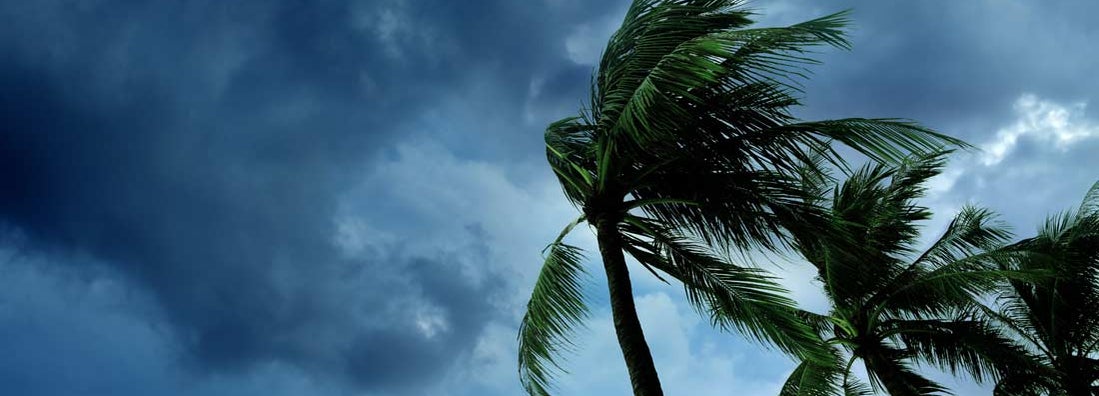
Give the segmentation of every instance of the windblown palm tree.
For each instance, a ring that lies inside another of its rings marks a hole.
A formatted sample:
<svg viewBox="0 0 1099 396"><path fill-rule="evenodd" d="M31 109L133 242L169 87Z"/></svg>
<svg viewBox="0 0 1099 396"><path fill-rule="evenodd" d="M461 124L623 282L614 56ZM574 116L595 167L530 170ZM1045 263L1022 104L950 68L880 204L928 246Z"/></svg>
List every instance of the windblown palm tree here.
<svg viewBox="0 0 1099 396"><path fill-rule="evenodd" d="M710 315L717 326L738 329L799 357L819 360L828 358L812 329L794 315L794 304L771 278L759 270L732 265L720 252L751 247L774 248L783 244L785 227L806 227L818 212L803 199L806 193L797 181L803 173L820 172L807 159L809 152L822 152L829 161L842 161L827 145L838 140L874 159L892 162L912 152L925 152L960 142L905 121L881 119L846 119L803 123L791 116L788 108L798 104L796 78L805 74L806 49L820 44L845 48L843 13L783 28L745 29L752 22L738 0L634 0L620 29L609 40L592 85L590 108L548 126L545 136L548 160L568 199L584 213L545 250L545 260L520 328L519 370L524 387L532 394L546 394L553 374L560 369L554 359L557 353L569 347L571 330L587 315L582 292L583 252L562 240L577 223L588 222L595 230L609 290L614 325L635 395L662 395L660 382L636 312L625 254L631 255L650 273L682 282L691 303Z"/></svg>
<svg viewBox="0 0 1099 396"><path fill-rule="evenodd" d="M1020 260L1013 261L1016 270L1045 270L1054 276L1029 282L1011 281L1000 296L1001 310L991 314L1041 357L1047 370L1043 372L1015 373L997 384L997 395L1027 395L1042 394L1076 396L1099 395L1099 265L1099 183L1095 183L1078 209L1048 218L1036 236L1014 244L1012 248L1025 253Z"/></svg>
<svg viewBox="0 0 1099 396"><path fill-rule="evenodd" d="M804 361L789 378L782 395L867 394L882 388L893 396L947 393L945 387L913 371L913 363L926 363L956 373L965 372L979 379L997 379L1006 367L1025 367L1033 361L1023 348L1004 336L993 323L979 314L980 298L996 288L1007 273L997 265L1005 256L998 250L1011 235L989 211L973 207L964 207L926 251L918 252L919 222L931 217L929 210L914 203L924 192L923 182L939 173L945 153L913 159L899 167L867 166L852 174L822 205L831 207L828 217L832 232L799 235L798 251L818 270L818 277L832 306L828 315L814 319L823 338L837 347L835 359L828 366ZM855 361L861 360L870 376L872 388L850 374Z"/></svg>

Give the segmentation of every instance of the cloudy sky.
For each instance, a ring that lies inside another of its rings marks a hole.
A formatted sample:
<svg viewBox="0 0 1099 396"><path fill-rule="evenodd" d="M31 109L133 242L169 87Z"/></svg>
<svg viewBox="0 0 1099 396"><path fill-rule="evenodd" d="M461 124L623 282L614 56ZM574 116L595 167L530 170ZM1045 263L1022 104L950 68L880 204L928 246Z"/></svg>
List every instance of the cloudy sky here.
<svg viewBox="0 0 1099 396"><path fill-rule="evenodd" d="M515 356L517 323L540 263L540 250L574 215L545 166L541 138L545 123L574 113L582 103L599 50L621 19L628 1L563 0L196 1L178 2L40 0L0 3L0 394L26 395L519 395ZM965 2L756 0L760 24L779 26L853 7L852 51L823 51L797 114L809 119L860 116L911 118L982 147L983 151L956 156L925 202L940 214L926 229L932 234L965 202L993 207L1025 237L1045 215L1072 206L1099 176L1099 50L1099 4L1087 1L974 0ZM686 305L679 290L648 278L635 276L639 311L668 394L773 395L794 363L732 335L716 333ZM561 395L626 395L627 384L598 273L591 280L593 318L580 336L582 350L568 359ZM805 269L792 264L782 270L795 294L808 309L824 309L819 293ZM957 383L959 394L987 394L978 384ZM593 237L581 231L572 241L590 247Z"/></svg>

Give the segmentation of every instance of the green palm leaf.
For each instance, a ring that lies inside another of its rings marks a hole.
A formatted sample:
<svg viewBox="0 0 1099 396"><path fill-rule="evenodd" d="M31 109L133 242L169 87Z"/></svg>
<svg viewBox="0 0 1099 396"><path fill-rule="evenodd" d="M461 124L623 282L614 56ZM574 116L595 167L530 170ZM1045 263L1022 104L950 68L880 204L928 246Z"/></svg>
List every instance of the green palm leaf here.
<svg viewBox="0 0 1099 396"><path fill-rule="evenodd" d="M628 252L643 264L671 276L682 283L689 302L701 312L709 314L714 324L725 329L738 331L760 341L767 342L794 356L814 362L830 362L832 356L815 331L801 316L795 302L786 296L788 292L764 270L737 266L715 256L704 246L650 221L630 216L622 227L627 234Z"/></svg>
<svg viewBox="0 0 1099 396"><path fill-rule="evenodd" d="M546 257L519 330L519 372L524 387L531 395L547 395L554 372L563 370L555 359L556 355L573 345L569 337L577 324L587 317L588 309L584 301L581 277L584 273L582 265L583 255L579 248L562 243L559 239L548 247ZM571 225L562 233L562 237L571 229Z"/></svg>
<svg viewBox="0 0 1099 396"><path fill-rule="evenodd" d="M1042 272L1052 275L1028 280L1012 279L1005 283L998 299L999 310L985 309L983 313L993 319L1024 341L1027 347L1041 354L1044 370L1030 370L1002 380L997 385L997 395L1029 395L1041 390L1054 394L1080 394L1092 392L1099 377L1099 363L1094 358L1099 352L1099 308L1099 210L1099 183L1095 183L1087 193L1078 209L1049 217L1035 236L1016 243L1005 249L1017 255L1014 260L1001 262L1001 269L1019 271Z"/></svg>
<svg viewBox="0 0 1099 396"><path fill-rule="evenodd" d="M824 365L805 362L800 363L790 375L780 391L779 396L830 396L851 394L840 385L842 374L842 365L837 356L837 361L832 364Z"/></svg>
<svg viewBox="0 0 1099 396"><path fill-rule="evenodd" d="M1005 336L994 324L978 319L959 319L952 320L904 320L883 322L882 327L886 333L894 335L923 361L945 370L955 375L970 374L978 381L999 379L1004 371L1017 373L1031 371L1039 366L1038 359L1032 356L1012 339Z"/></svg>
<svg viewBox="0 0 1099 396"><path fill-rule="evenodd" d="M908 362L910 353L901 349L881 343L864 346L870 350L863 359L871 380L871 385L878 389L885 389L892 395L949 395L950 393L944 386L916 372Z"/></svg>
<svg viewBox="0 0 1099 396"><path fill-rule="evenodd" d="M817 269L833 306L830 315L833 328L816 327L821 334L832 333L831 342L843 347L866 366L874 387L896 395L945 394L947 389L914 371L914 364L925 363L940 367L958 375L971 375L980 380L997 380L1008 375L1028 375L1040 372L1040 359L1011 339L980 310L982 299L1009 281L1022 282L1048 278L1048 274L1005 266L1021 256L1018 250L1002 248L1011 234L992 212L975 207L964 207L932 245L920 254L915 248L920 236L917 222L930 218L930 211L913 203L925 193L924 184L944 166L944 152L904 158L896 166L866 165L835 188L831 199L819 199L821 205L827 206L829 233L796 233L797 247ZM848 376L849 369L838 368Z"/></svg>

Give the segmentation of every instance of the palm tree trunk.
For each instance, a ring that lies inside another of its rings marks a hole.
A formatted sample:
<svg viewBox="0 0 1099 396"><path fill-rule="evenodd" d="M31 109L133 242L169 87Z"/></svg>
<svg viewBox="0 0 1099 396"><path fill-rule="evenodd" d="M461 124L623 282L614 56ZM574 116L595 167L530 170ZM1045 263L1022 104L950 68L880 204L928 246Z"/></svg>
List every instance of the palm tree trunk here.
<svg viewBox="0 0 1099 396"><path fill-rule="evenodd" d="M663 396L662 389L654 363L636 312L628 270L622 248L622 244L615 222L607 221L597 225L597 238L607 277L613 320L617 336L628 370L635 396Z"/></svg>

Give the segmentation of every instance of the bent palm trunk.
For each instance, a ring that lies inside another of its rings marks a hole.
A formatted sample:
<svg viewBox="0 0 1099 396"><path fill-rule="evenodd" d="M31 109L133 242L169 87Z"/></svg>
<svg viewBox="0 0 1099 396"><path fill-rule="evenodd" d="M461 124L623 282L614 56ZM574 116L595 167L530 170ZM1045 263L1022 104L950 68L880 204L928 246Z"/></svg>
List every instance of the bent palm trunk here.
<svg viewBox="0 0 1099 396"><path fill-rule="evenodd" d="M597 238L607 277L614 325L618 339L628 370L635 396L659 396L663 395L656 369L635 309L630 278L622 249L621 240L614 222L603 222L597 226Z"/></svg>

